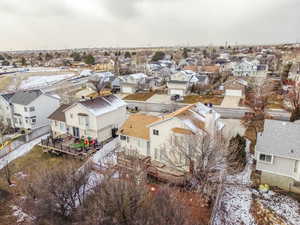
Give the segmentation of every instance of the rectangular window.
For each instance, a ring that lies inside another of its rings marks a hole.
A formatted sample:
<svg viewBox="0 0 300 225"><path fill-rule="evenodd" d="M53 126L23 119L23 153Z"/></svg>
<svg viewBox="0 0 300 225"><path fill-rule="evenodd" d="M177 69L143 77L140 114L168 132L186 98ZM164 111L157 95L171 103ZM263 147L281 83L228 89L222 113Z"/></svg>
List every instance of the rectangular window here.
<svg viewBox="0 0 300 225"><path fill-rule="evenodd" d="M73 118L73 114L71 112L70 117L72 120Z"/></svg>
<svg viewBox="0 0 300 225"><path fill-rule="evenodd" d="M58 126L58 122L56 121L54 121L55 126Z"/></svg>
<svg viewBox="0 0 300 225"><path fill-rule="evenodd" d="M60 130L63 131L65 130L65 127L63 122L60 122Z"/></svg>
<svg viewBox="0 0 300 225"><path fill-rule="evenodd" d="M127 135L126 139L127 137L127 143L129 143L129 137Z"/></svg>
<svg viewBox="0 0 300 225"><path fill-rule="evenodd" d="M31 112L35 111L35 107L30 107L29 110Z"/></svg>
<svg viewBox="0 0 300 225"><path fill-rule="evenodd" d="M126 140L126 136L120 136L120 138L122 141Z"/></svg>
<svg viewBox="0 0 300 225"><path fill-rule="evenodd" d="M24 107L24 111L27 112L27 107Z"/></svg>
<svg viewBox="0 0 300 225"><path fill-rule="evenodd" d="M153 135L157 135L158 137L159 133L159 130L157 130L153 129Z"/></svg>
<svg viewBox="0 0 300 225"><path fill-rule="evenodd" d="M272 163L272 156L270 155L263 154L259 154L259 161L270 163Z"/></svg>

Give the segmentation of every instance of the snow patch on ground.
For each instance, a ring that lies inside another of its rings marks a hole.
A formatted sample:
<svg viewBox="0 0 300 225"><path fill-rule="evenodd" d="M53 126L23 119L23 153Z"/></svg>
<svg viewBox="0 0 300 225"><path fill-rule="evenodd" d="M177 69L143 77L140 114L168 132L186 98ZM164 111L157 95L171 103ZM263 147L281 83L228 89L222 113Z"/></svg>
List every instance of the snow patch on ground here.
<svg viewBox="0 0 300 225"><path fill-rule="evenodd" d="M76 74L66 74L62 75L58 75L42 76L34 76L30 77L22 82L19 88L23 89L27 89L38 88L49 86L54 84L58 82L71 77L75 75Z"/></svg>
<svg viewBox="0 0 300 225"><path fill-rule="evenodd" d="M15 205L12 205L11 207L13 211L13 217L14 215L17 219L17 223L22 223L26 221L31 221L35 219L35 218L30 216L24 212L23 211L21 208Z"/></svg>
<svg viewBox="0 0 300 225"><path fill-rule="evenodd" d="M266 206L272 210L278 215L285 219L290 223L294 225L296 225L300 224L300 211L299 202L298 202L290 197L271 191L266 192L268 193L264 193L257 191L253 191L253 194L257 197L258 197L260 202L265 206Z"/></svg>
<svg viewBox="0 0 300 225"><path fill-rule="evenodd" d="M30 152L33 147L41 142L41 139L45 138L49 135L45 135L32 141L23 145L22 145L13 151L8 154L4 157L0 159L0 169L1 169L7 165L7 163L9 163L14 160L24 155L29 152Z"/></svg>

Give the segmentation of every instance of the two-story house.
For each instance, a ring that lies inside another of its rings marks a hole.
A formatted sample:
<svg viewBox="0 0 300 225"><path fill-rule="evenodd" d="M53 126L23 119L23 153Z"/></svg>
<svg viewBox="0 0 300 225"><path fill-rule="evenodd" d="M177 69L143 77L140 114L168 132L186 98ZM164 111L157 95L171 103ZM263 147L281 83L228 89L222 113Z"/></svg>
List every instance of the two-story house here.
<svg viewBox="0 0 300 225"><path fill-rule="evenodd" d="M220 115L210 108L200 103L194 105L190 105L180 109L168 115L162 117L158 117L140 114L130 116L128 120L123 125L119 130L121 145L126 152L134 151L139 156L150 157L152 161L158 162L176 169L185 171L189 170L190 166L186 159L185 155L178 152L173 151L174 147L171 142L173 137L178 137L183 139L190 135L196 135L202 137L206 136L207 133L210 138L214 139L216 133L220 133L224 125L219 121ZM180 160L174 160L174 157L180 158ZM181 156L177 157L179 153Z"/></svg>
<svg viewBox="0 0 300 225"><path fill-rule="evenodd" d="M44 93L40 90L28 90L24 91L19 91L14 94L10 99L11 104L12 108L12 114L14 127L18 128L29 129L33 130L41 127L49 125L48 117L54 110L58 108L60 100L59 98Z"/></svg>
<svg viewBox="0 0 300 225"><path fill-rule="evenodd" d="M138 74L133 74L125 76L120 76L119 78L121 82L121 91L122 93L133 94L145 84L148 76L143 73L136 73Z"/></svg>
<svg viewBox="0 0 300 225"><path fill-rule="evenodd" d="M12 107L10 103L10 100L14 93L8 93L6 94L0 94L0 123L1 121L4 125L12 127L14 126L13 122L12 111Z"/></svg>
<svg viewBox="0 0 300 225"><path fill-rule="evenodd" d="M261 171L261 183L279 187L289 191L300 193L300 137L300 124L295 123L270 120L266 120L264 126L264 130L262 134L257 136L258 138L255 153L255 157L257 162L256 166L256 170Z"/></svg>
<svg viewBox="0 0 300 225"><path fill-rule="evenodd" d="M61 111L65 113L65 125L68 130L67 133L75 137L90 137L95 138L99 141L104 141L112 137L116 134L118 128L123 124L126 119L126 104L124 101L113 95L108 95L110 96L105 96L94 98L87 100L83 100L72 105Z"/></svg>
<svg viewBox="0 0 300 225"><path fill-rule="evenodd" d="M196 75L198 75L197 74L191 71L181 71L179 72L174 74L170 76L170 81L167 82L168 90L168 94L172 96L176 96L176 95L181 97L186 96L189 92L192 85L197 83L199 81Z"/></svg>
<svg viewBox="0 0 300 225"><path fill-rule="evenodd" d="M259 62L258 60L249 61L246 59L244 59L240 62L238 62L234 64L233 69L233 75L236 76L253 76L257 74Z"/></svg>

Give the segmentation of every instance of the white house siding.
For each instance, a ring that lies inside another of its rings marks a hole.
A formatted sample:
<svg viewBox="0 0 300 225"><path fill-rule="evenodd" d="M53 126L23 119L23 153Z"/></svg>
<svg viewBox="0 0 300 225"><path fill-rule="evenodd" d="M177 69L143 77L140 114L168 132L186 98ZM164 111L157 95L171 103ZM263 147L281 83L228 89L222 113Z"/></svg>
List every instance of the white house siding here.
<svg viewBox="0 0 300 225"><path fill-rule="evenodd" d="M229 96L242 97L243 96L242 91L243 90L237 90L227 89L225 92L225 96Z"/></svg>
<svg viewBox="0 0 300 225"><path fill-rule="evenodd" d="M95 138L97 138L97 124L96 117L84 107L82 105L78 104L71 107L65 111L66 124L69 126L69 133L73 135L73 127L75 128L79 128L79 136L89 136ZM82 125L79 124L79 118L78 113L83 113L88 115L88 126Z"/></svg>
<svg viewBox="0 0 300 225"><path fill-rule="evenodd" d="M6 125L12 126L13 124L12 113L12 109L8 102L6 101L0 96L0 121L3 120L3 123Z"/></svg>
<svg viewBox="0 0 300 225"><path fill-rule="evenodd" d="M131 94L135 93L136 91L136 89L134 87L130 86L124 86L126 85L122 86L121 91L122 93Z"/></svg>
<svg viewBox="0 0 300 225"><path fill-rule="evenodd" d="M186 83L180 84L182 83L172 83L168 82L167 87L168 85L168 91L169 95L176 95L185 96L188 92L188 84Z"/></svg>
<svg viewBox="0 0 300 225"><path fill-rule="evenodd" d="M150 148L150 146L148 151L148 148L149 144L149 140L144 139L135 137L125 136L126 138L126 140L122 140L120 136L121 148L124 149L126 151L135 151L140 155L147 156L151 156L149 155L148 155Z"/></svg>
<svg viewBox="0 0 300 225"><path fill-rule="evenodd" d="M48 118L59 106L59 99L45 95L41 95L36 99L32 102L26 106L18 104L13 104L13 113L15 114L19 114L22 116L15 116L14 114L14 121L16 118L17 119L18 123L14 122L15 127L29 129L36 129L45 126L49 125L49 121ZM27 123L25 118L30 118L35 116L36 118L36 124L32 123L30 119L27 119ZM34 111L30 112L30 107L34 107ZM25 111L25 107L27 108L27 112Z"/></svg>
<svg viewBox="0 0 300 225"><path fill-rule="evenodd" d="M298 161L294 159L283 158L281 157L273 156L273 162L271 163L265 163L260 161L259 158L259 152L256 152L257 165L256 168L257 170L275 174L275 175L279 175L289 177L294 179L298 181L300 181L300 174L299 161Z"/></svg>
<svg viewBox="0 0 300 225"><path fill-rule="evenodd" d="M121 107L116 110L103 114L97 117L93 114L87 109L81 105L78 104L70 108L65 111L66 120L66 124L70 127L68 132L73 135L73 127L78 128L81 136L96 138L100 141L104 141L112 137L112 128L118 128L125 122L126 118L126 106ZM79 125L79 120L78 113L83 113L88 115L88 127L84 125ZM72 118L71 116L72 113Z"/></svg>
<svg viewBox="0 0 300 225"><path fill-rule="evenodd" d="M54 137L60 136L60 135L68 133L67 132L67 127L65 123L64 122L51 120L50 122L51 126L51 130Z"/></svg>
<svg viewBox="0 0 300 225"><path fill-rule="evenodd" d="M182 122L178 119L176 117L172 118L172 119L155 124L150 127L150 152L151 158L155 160L160 161L163 163L167 163L161 153L161 150L164 149L166 150L165 154L169 156L168 151L169 149L166 147L170 146L171 138L173 134L172 129L173 128L177 127L178 128L186 128ZM159 131L159 135L155 135L153 134L153 130L157 130Z"/></svg>

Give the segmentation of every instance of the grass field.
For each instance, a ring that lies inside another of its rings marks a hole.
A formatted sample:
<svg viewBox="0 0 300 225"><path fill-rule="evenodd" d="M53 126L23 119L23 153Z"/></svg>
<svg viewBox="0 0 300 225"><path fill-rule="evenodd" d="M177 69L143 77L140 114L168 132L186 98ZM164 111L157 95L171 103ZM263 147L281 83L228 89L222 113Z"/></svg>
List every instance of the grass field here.
<svg viewBox="0 0 300 225"><path fill-rule="evenodd" d="M191 95L189 96L185 96L183 101L181 102L183 103L190 104L194 104L199 102L204 103L212 103L214 105L221 105L222 101L223 101L223 97L207 96Z"/></svg>
<svg viewBox="0 0 300 225"><path fill-rule="evenodd" d="M10 86L12 84L13 78L10 76L0 76L0 91L5 91L9 85Z"/></svg>
<svg viewBox="0 0 300 225"><path fill-rule="evenodd" d="M148 92L146 93L139 93L131 94L127 96L124 98L122 99L125 100L130 100L141 101L145 101L152 97L155 93L156 92Z"/></svg>

